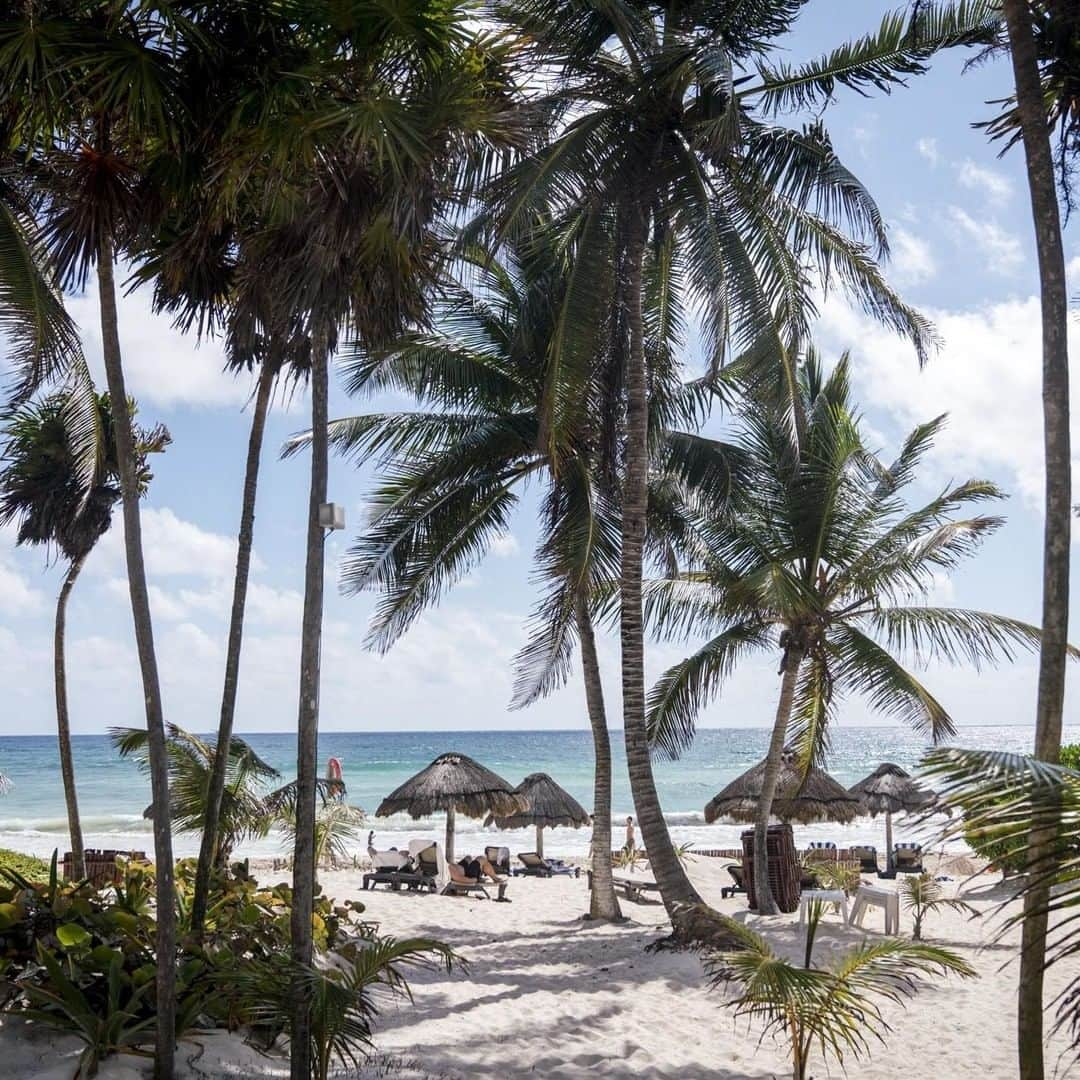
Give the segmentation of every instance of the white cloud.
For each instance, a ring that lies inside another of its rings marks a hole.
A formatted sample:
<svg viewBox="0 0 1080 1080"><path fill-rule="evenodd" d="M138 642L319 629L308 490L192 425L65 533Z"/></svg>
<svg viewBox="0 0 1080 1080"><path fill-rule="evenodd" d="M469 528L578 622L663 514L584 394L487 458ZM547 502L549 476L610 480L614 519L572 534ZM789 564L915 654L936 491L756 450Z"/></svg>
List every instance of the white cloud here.
<svg viewBox="0 0 1080 1080"><path fill-rule="evenodd" d="M509 532L503 532L498 535L491 541L490 550L493 555L499 558L507 558L517 554L520 550L520 546L515 536Z"/></svg>
<svg viewBox="0 0 1080 1080"><path fill-rule="evenodd" d="M1005 301L966 311L927 311L944 339L943 347L920 374L909 344L837 300L830 300L823 309L822 332L831 347L851 350L859 400L885 414L905 429L948 411L949 421L927 462L931 481L945 483L971 475L988 477L1019 495L1036 511L1041 510L1043 495L1040 308L1037 297ZM1075 388L1073 415L1076 419L1074 443L1080 455L1080 387ZM1080 460L1074 460L1074 470L1080 488Z"/></svg>
<svg viewBox="0 0 1080 1080"><path fill-rule="evenodd" d="M20 571L8 561L4 555L0 553L0 614L10 617L15 617L33 614L43 610L45 606L43 594L32 587Z"/></svg>
<svg viewBox="0 0 1080 1080"><path fill-rule="evenodd" d="M950 219L961 241L968 240L984 258L984 265L990 272L1004 276L1012 276L1024 262L1024 252L1019 239L993 221L978 221L965 210L953 205L949 209Z"/></svg>
<svg viewBox="0 0 1080 1080"><path fill-rule="evenodd" d="M119 330L128 392L142 404L163 407L210 405L219 406L243 404L250 394L250 379L245 376L234 376L223 371L224 355L220 343L210 340L198 345L194 334L183 334L171 326L169 317L152 313L150 290L143 288L131 294L118 296ZM68 308L79 327L86 351L99 384L104 386L97 280L92 278L86 293L66 299Z"/></svg>
<svg viewBox="0 0 1080 1080"><path fill-rule="evenodd" d="M913 285L920 284L934 277L938 269L929 244L919 236L901 227L896 227L891 231L890 242L892 253L891 262L892 276L899 285Z"/></svg>
<svg viewBox="0 0 1080 1080"><path fill-rule="evenodd" d="M962 187L981 192L990 203L996 206L1001 206L1008 202L1012 195L1013 189L1012 181L1006 175L981 165L969 159L965 159L958 167L957 178Z"/></svg>
<svg viewBox="0 0 1080 1080"><path fill-rule="evenodd" d="M212 580L231 579L236 561L236 538L207 531L192 522L182 519L170 508L144 507L141 513L143 545L149 577L187 575ZM106 534L91 565L114 576L125 571L122 519L118 516L116 526ZM253 555L252 568L257 571L264 568L264 563Z"/></svg>
<svg viewBox="0 0 1080 1080"><path fill-rule="evenodd" d="M940 153L938 149L936 138L927 137L923 137L917 140L916 146L918 153L933 166L936 167L940 161Z"/></svg>

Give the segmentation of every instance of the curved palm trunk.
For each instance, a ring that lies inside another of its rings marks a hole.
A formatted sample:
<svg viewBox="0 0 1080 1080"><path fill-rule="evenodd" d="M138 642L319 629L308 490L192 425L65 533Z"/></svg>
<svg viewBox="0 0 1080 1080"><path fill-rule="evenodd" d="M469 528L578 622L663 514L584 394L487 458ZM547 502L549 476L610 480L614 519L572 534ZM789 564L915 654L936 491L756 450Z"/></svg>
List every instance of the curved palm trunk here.
<svg viewBox="0 0 1080 1080"><path fill-rule="evenodd" d="M775 915L778 910L769 885L768 871L767 830L781 767L786 736L794 701L794 697L802 655L798 653L788 652L785 657L781 691L767 755L762 787L757 806L754 837L754 889L759 914Z"/></svg>
<svg viewBox="0 0 1080 1080"><path fill-rule="evenodd" d="M264 363L258 382L249 438L243 493L221 709L214 759L208 785L206 812L197 868L191 916L193 934L200 934L205 920L212 868L218 860L220 814L226 779L229 746L233 731L244 618L251 558L258 478L265 425L275 374L274 366Z"/></svg>
<svg viewBox="0 0 1080 1080"><path fill-rule="evenodd" d="M328 477L328 364L326 336L318 336L313 340L311 371L312 416L312 452L302 629L297 756L296 823L293 872L293 903L291 915L291 957L294 965L309 967L313 959L312 916L316 874L315 851L317 748L324 569L324 535L318 521L319 508L326 500ZM310 1080L310 1003L302 981L293 987L293 1011L290 1044L290 1080Z"/></svg>
<svg viewBox="0 0 1080 1080"><path fill-rule="evenodd" d="M75 781L68 708L65 652L66 610L69 597L87 556L83 555L73 561L68 570L58 597L54 631L54 675L58 744L73 861L73 875L76 881L85 877L84 847Z"/></svg>
<svg viewBox="0 0 1080 1080"><path fill-rule="evenodd" d="M1045 458L1045 502L1042 635L1037 703L1035 757L1056 762L1061 744L1068 620L1071 495L1067 335L1067 300L1061 230L1050 143L1029 4L1024 0L1005 0L1004 4L1035 231L1041 291L1042 333L1042 388ZM1043 974L1047 928L1048 887L1031 891L1025 896L1018 1006L1019 1073L1021 1080L1040 1080L1043 1076ZM1053 831L1034 831L1029 846L1029 866L1053 857Z"/></svg>
<svg viewBox="0 0 1080 1080"><path fill-rule="evenodd" d="M648 406L642 313L642 273L644 253L644 221L640 208L634 208L627 243L628 278L626 285L630 342L626 379L627 393L626 443L622 499L622 534L620 578L620 628L624 731L629 777L638 821L650 864L668 913L675 922L677 910L683 905L702 902L674 852L654 782L645 718L644 634L642 600L643 551L646 526L648 457Z"/></svg>
<svg viewBox="0 0 1080 1080"><path fill-rule="evenodd" d="M100 239L97 269L99 287L103 352L121 485L127 574L144 697L152 794L156 890L156 1035L155 1080L172 1080L174 1073L176 917L174 902L174 868L171 839L167 745L142 546L138 481L130 413L124 379L119 339L114 276L112 239L107 230Z"/></svg>
<svg viewBox="0 0 1080 1080"><path fill-rule="evenodd" d="M584 598L578 595L575 602L587 706L594 744L595 766L591 866L590 918L612 921L623 918L613 885L611 832L612 762L600 671L591 616Z"/></svg>

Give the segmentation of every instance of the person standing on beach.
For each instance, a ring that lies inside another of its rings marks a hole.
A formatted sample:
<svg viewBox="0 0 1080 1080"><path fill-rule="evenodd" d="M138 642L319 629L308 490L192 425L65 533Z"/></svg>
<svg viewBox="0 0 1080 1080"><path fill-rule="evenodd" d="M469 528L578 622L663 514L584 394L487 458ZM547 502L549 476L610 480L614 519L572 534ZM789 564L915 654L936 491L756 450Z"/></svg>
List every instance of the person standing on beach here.
<svg viewBox="0 0 1080 1080"><path fill-rule="evenodd" d="M626 840L625 849L629 854L633 854L636 849L634 821L632 817L628 816L626 820Z"/></svg>

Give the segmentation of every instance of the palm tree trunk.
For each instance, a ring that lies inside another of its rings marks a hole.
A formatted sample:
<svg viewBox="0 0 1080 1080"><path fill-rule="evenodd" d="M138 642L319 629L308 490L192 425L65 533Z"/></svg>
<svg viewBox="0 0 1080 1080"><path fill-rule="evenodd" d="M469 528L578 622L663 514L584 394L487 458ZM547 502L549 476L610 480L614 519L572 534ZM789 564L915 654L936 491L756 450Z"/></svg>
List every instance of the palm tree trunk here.
<svg viewBox="0 0 1080 1080"><path fill-rule="evenodd" d="M211 871L218 858L219 823L228 763L228 751L233 731L246 600L251 558L259 467L266 419L276 372L272 364L264 362L258 382L249 438L244 482L222 700L215 754L208 786L206 809L192 904L192 933L201 934L207 908Z"/></svg>
<svg viewBox="0 0 1080 1080"><path fill-rule="evenodd" d="M644 634L642 600L643 551L646 527L648 462L648 398L645 363L642 305L645 222L640 205L633 205L627 240L627 279L625 291L630 339L626 379L627 404L626 441L622 498L622 532L620 582L620 620L624 733L631 791L649 863L669 915L675 923L677 910L683 905L702 902L675 853L658 798L652 768L645 718Z"/></svg>
<svg viewBox="0 0 1080 1080"><path fill-rule="evenodd" d="M754 890L759 914L772 915L778 912L769 884L768 873L767 830L782 762L787 730L792 710L802 653L789 651L785 654L784 669L780 694L767 756L761 791L757 806L754 837Z"/></svg>
<svg viewBox="0 0 1080 1080"><path fill-rule="evenodd" d="M156 1033L155 1080L172 1080L174 1074L176 917L170 819L167 745L142 545L138 482L130 410L124 380L118 329L111 234L106 230L100 238L97 269L99 287L103 353L120 478L127 574L144 697L152 794L156 889Z"/></svg>
<svg viewBox="0 0 1080 1080"><path fill-rule="evenodd" d="M326 500L328 477L328 363L326 334L318 333L313 336L311 357L312 449L302 630L297 756L296 824L293 872L293 905L291 915L291 957L295 966L310 967L313 958L312 919L315 884L315 814L324 568L324 534L319 522L319 508ZM301 981L295 986L290 1047L290 1080L310 1080L310 1001Z"/></svg>
<svg viewBox="0 0 1080 1080"><path fill-rule="evenodd" d="M73 862L73 878L80 881L85 875L84 847L75 781L68 707L65 652L66 612L69 597L87 556L82 555L72 562L65 577L57 602L54 632L54 675L59 753L66 805Z"/></svg>
<svg viewBox="0 0 1080 1080"><path fill-rule="evenodd" d="M1045 505L1042 633L1036 719L1035 756L1044 760L1057 761L1061 744L1068 621L1071 490L1067 332L1067 300L1061 230L1051 149L1029 4L1024 0L1006 0L1004 4L1035 231L1041 292L1042 336L1042 387L1045 459ZM1018 1047L1020 1080L1040 1080L1043 1076L1043 971L1046 947L1048 886L1029 891L1025 897L1018 1003ZM1029 866L1046 868L1046 860L1053 857L1053 829L1033 831L1029 844Z"/></svg>
<svg viewBox="0 0 1080 1080"><path fill-rule="evenodd" d="M587 706L594 745L595 766L592 834L590 918L611 921L620 920L622 916L613 885L611 804L612 798L612 761L601 677L590 612L584 597L578 596L575 602Z"/></svg>

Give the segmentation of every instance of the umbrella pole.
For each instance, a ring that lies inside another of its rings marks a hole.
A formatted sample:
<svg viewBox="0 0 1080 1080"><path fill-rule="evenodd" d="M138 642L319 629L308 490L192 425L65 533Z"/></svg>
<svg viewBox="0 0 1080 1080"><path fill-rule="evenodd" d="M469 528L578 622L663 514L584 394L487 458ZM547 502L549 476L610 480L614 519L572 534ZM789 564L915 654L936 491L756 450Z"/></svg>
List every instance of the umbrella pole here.
<svg viewBox="0 0 1080 1080"><path fill-rule="evenodd" d="M536 827L536 850L537 854L540 858L544 858L543 845L543 826L538 824Z"/></svg>
<svg viewBox="0 0 1080 1080"><path fill-rule="evenodd" d="M455 808L451 807L447 811L445 846L445 855L447 863L454 863Z"/></svg>
<svg viewBox="0 0 1080 1080"><path fill-rule="evenodd" d="M893 849L892 816L891 812L886 811L885 818L886 844L886 866L887 872L892 872L893 868Z"/></svg>

